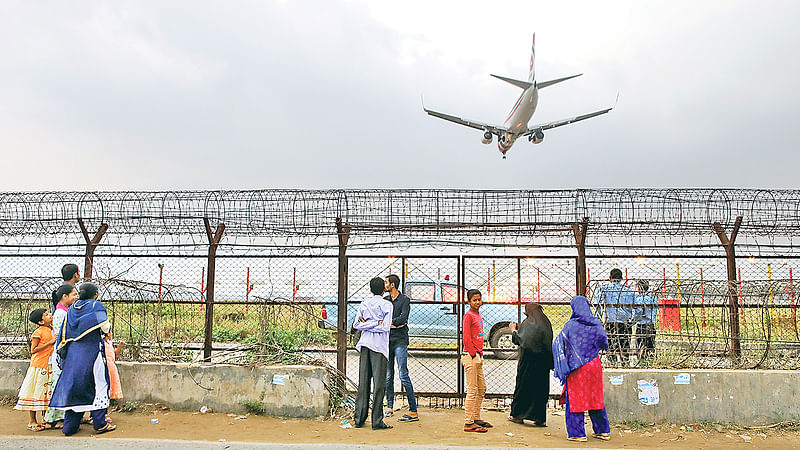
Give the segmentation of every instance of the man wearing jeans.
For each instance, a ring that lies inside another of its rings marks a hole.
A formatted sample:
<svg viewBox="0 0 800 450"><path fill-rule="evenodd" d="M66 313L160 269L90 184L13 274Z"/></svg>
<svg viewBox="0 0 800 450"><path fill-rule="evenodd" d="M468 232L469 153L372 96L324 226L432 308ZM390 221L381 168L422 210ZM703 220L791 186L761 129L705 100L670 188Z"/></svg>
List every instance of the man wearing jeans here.
<svg viewBox="0 0 800 450"><path fill-rule="evenodd" d="M398 276L391 274L385 280L386 291L390 293L384 298L393 304L393 313L389 339L389 357L387 370L386 393L387 409L385 413L386 417L393 415L394 393L394 362L396 358L400 380L407 396L409 407L409 413L402 416L398 422L411 422L418 421L417 403L407 366L409 338L408 331L408 320L410 312L410 299L399 291L400 280Z"/></svg>

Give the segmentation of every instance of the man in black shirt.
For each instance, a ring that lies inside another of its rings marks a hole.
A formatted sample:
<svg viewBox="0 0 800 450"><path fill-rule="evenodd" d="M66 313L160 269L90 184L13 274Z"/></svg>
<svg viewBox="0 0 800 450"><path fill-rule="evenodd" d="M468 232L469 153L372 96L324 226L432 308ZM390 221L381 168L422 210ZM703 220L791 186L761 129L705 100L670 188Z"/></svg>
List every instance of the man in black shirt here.
<svg viewBox="0 0 800 450"><path fill-rule="evenodd" d="M387 370L386 395L387 409L385 413L386 417L393 415L394 393L394 362L396 358L400 380L407 396L410 411L397 420L401 422L412 422L420 420L417 410L417 404L407 366L409 338L408 331L408 320L410 312L410 299L399 291L400 280L398 276L391 274L386 279L386 289L389 294L384 298L393 303L393 313L389 339L389 358Z"/></svg>

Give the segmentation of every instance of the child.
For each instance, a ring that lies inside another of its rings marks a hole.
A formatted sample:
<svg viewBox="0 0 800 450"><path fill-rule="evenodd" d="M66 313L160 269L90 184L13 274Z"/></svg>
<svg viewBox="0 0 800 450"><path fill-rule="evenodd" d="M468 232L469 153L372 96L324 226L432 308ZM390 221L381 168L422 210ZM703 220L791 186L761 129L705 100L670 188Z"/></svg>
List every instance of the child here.
<svg viewBox="0 0 800 450"><path fill-rule="evenodd" d="M49 392L50 376L49 361L55 341L52 328L53 314L42 308L30 312L29 321L40 326L33 333L31 337L31 363L19 392L19 399L14 409L29 411L29 423L27 427L30 431L42 431L45 427L44 423L37 422L36 411L42 411L42 417L47 409L50 399Z"/></svg>
<svg viewBox="0 0 800 450"><path fill-rule="evenodd" d="M480 419L480 410L486 390L485 380L482 366L483 362L483 348L484 336L482 328L482 318L478 310L482 304L481 293L476 289L472 289L467 292L467 297L470 308L464 315L462 327L463 331L463 350L461 361L464 367L467 386L467 395L465 401L465 422L463 430L467 432L486 432L494 425Z"/></svg>
<svg viewBox="0 0 800 450"><path fill-rule="evenodd" d="M62 326L66 319L68 308L78 299L78 292L71 284L65 283L56 290L53 295L54 308L52 324L54 333L56 337L59 335ZM60 378L61 370L60 364L57 352L53 351L49 361L51 370L50 390L49 394L52 398L52 392ZM48 408L45 414L45 420L48 424L48 428L59 428L64 419L64 411L53 408Z"/></svg>
<svg viewBox="0 0 800 450"><path fill-rule="evenodd" d="M116 358L125 341L121 341L115 349L112 342L112 333L106 333L104 340L104 347L109 375L109 386L110 388L109 399L123 399L123 394L116 364L115 363ZM107 414L106 419L107 422L111 422L110 418Z"/></svg>

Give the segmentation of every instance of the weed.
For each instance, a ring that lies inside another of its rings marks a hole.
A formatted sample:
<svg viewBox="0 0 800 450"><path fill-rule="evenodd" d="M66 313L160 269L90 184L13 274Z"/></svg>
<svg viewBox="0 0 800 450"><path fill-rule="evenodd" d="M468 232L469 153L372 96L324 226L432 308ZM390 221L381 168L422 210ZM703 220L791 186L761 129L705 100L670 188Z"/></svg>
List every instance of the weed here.
<svg viewBox="0 0 800 450"><path fill-rule="evenodd" d="M131 402L126 402L120 405L119 407L119 411L129 413L135 411L140 408L140 406L139 402L133 401L129 401Z"/></svg>
<svg viewBox="0 0 800 450"><path fill-rule="evenodd" d="M260 401L254 400L246 400L242 402L243 407L244 406L248 413L253 414L260 415L264 415L266 411L263 405Z"/></svg>

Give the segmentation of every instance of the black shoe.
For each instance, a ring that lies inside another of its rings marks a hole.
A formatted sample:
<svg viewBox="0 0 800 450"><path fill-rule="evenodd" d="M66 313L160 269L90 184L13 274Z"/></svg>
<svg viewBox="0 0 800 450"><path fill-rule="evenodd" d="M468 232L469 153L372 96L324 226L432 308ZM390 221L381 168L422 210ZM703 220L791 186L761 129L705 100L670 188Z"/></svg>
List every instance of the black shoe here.
<svg viewBox="0 0 800 450"><path fill-rule="evenodd" d="M391 425L389 425L383 422L377 425L372 427L373 430L375 430L390 429L394 427Z"/></svg>

